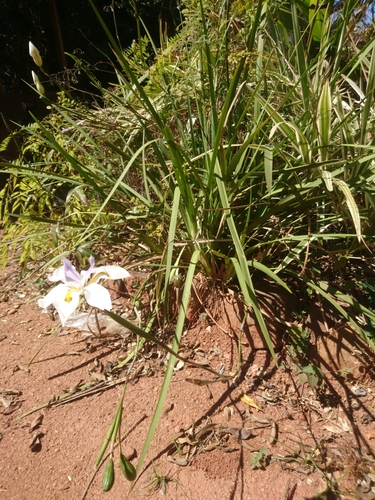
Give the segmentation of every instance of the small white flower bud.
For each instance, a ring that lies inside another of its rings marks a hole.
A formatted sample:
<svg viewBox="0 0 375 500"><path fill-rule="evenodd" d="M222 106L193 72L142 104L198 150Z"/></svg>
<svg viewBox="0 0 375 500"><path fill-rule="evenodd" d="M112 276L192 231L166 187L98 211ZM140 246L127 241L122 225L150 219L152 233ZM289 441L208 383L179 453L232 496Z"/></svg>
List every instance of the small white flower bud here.
<svg viewBox="0 0 375 500"><path fill-rule="evenodd" d="M29 42L29 53L31 57L32 57L35 64L39 67L41 67L43 63L42 64L42 59L40 55L39 50L31 43L33 42Z"/></svg>
<svg viewBox="0 0 375 500"><path fill-rule="evenodd" d="M45 90L38 77L34 72L35 71L32 71L32 75L33 81L36 87L38 92L41 94L45 94Z"/></svg>

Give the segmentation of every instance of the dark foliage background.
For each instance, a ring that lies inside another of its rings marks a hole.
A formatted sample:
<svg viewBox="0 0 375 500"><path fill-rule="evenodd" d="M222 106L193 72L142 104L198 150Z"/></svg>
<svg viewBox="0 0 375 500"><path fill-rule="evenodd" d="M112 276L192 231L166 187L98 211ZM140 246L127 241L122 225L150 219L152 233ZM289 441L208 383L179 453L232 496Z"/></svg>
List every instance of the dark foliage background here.
<svg viewBox="0 0 375 500"><path fill-rule="evenodd" d="M25 82L31 83L31 70L35 68L33 62L28 53L28 43L30 39L42 54L44 67L49 74L62 74L64 67L62 52L59 48L57 31L59 25L64 51L76 55L83 60L97 67L98 71L96 75L104 84L107 77L111 81L110 77L103 72L110 69L106 56L112 57L108 42L98 21L87 0L0 0L0 47L1 51L0 80L3 93L31 92ZM137 36L136 24L133 7L129 0L116 1L106 0L96 0L95 4L109 27L117 34L122 47L126 49ZM137 5L139 13L157 44L159 40L159 21L168 26L168 33L172 35L179 22L179 13L176 0L141 0ZM85 77L74 72L64 78L78 77L78 86L85 88ZM74 61L67 56L66 60L68 69L74 68ZM57 15L58 25L54 20L54 11Z"/></svg>

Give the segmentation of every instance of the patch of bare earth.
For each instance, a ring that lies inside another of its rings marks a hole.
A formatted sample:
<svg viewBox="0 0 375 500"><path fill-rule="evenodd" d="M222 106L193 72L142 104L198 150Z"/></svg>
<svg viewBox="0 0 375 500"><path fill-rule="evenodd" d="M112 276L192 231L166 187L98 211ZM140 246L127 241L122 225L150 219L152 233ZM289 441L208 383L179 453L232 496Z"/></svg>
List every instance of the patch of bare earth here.
<svg viewBox="0 0 375 500"><path fill-rule="evenodd" d="M241 363L239 372L232 383L218 381L208 384L196 382L215 379L210 374L186 363L175 371L162 418L139 476L130 495L133 499L158 498L163 491L167 498L212 500L261 499L288 500L312 499L337 480L336 490L341 492L318 498L375 498L372 488L375 478L372 469L375 434L373 354L363 342L357 341L355 347L347 336L352 334L322 320L319 306L309 312L315 339L312 355L324 370L326 378L322 386L313 388L298 378L289 357L283 322L291 320L281 311L294 308L292 303L266 287L261 293L264 312L268 318L278 317L279 321L269 323L281 369L276 368L252 319L244 325L238 304L232 297L216 294L215 299L202 293L200 299L204 306L197 321L185 332L180 352L196 362L207 363L218 372L223 366L226 374L236 372L238 356L238 339L241 331ZM128 332L103 330L100 339L76 328L64 329L56 328L57 322L39 309L36 302L40 292L27 283L20 283L17 267L5 269L2 278L0 312L0 454L0 500L123 499L129 497L129 485L116 464L114 486L108 494L101 489L103 466L95 475L94 464L120 400L126 367L116 368L134 347L136 339ZM135 362L126 391L122 424L123 449L135 466L149 427L165 371L165 353L148 343ZM112 289L115 311L131 309L132 281ZM243 395L248 396L261 410L242 401Z"/></svg>

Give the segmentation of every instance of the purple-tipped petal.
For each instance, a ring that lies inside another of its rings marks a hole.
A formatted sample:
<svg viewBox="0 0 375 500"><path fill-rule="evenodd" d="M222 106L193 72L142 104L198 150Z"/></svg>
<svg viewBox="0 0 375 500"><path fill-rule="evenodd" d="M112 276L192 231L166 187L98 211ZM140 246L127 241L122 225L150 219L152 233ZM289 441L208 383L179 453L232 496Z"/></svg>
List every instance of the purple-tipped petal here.
<svg viewBox="0 0 375 500"><path fill-rule="evenodd" d="M65 258L63 258L63 264L65 276L65 280L64 280L67 284L68 282L72 283L81 283L81 277L79 273L77 272L75 268L69 260Z"/></svg>
<svg viewBox="0 0 375 500"><path fill-rule="evenodd" d="M84 285L86 283L87 283L90 278L90 277L93 272L95 264L95 258L92 256L90 256L89 261L90 265L89 268L85 271L81 271L81 273Z"/></svg>

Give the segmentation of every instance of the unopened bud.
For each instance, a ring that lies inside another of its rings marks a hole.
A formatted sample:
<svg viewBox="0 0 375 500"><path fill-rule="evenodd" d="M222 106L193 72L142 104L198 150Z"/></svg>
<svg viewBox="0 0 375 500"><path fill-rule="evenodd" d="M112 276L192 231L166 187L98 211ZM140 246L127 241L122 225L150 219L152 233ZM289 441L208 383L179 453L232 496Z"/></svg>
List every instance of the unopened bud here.
<svg viewBox="0 0 375 500"><path fill-rule="evenodd" d="M35 64L39 67L41 67L43 63L42 64L42 59L40 55L39 50L31 43L33 42L29 42L29 53L31 57L32 57Z"/></svg>
<svg viewBox="0 0 375 500"><path fill-rule="evenodd" d="M36 87L37 91L41 94L45 94L45 90L38 77L34 72L35 71L32 71L32 75L33 81Z"/></svg>

